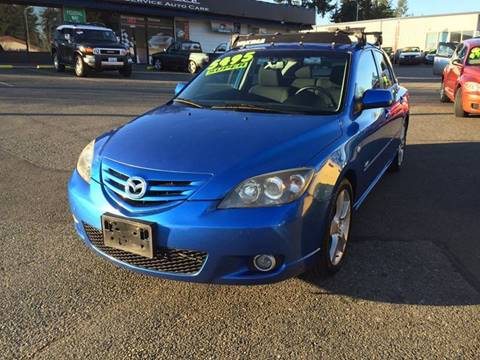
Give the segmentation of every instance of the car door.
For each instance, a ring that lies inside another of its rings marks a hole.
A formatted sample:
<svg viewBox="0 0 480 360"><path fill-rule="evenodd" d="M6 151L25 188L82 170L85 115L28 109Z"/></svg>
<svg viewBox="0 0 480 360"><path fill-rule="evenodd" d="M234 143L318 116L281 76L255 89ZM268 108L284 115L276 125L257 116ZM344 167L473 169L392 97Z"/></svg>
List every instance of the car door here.
<svg viewBox="0 0 480 360"><path fill-rule="evenodd" d="M164 54L161 54L160 58L165 69L171 69L172 67L172 58L174 55L175 51L176 43L174 43L167 48Z"/></svg>
<svg viewBox="0 0 480 360"><path fill-rule="evenodd" d="M399 86L392 67L384 53L378 50L373 50L373 52L380 76L381 88L388 90L392 93L394 100L391 106L385 109L385 118L381 128L382 136L389 142L384 145L388 147L379 161L386 163L392 159L398 147L401 133L406 115L406 111L408 102L407 94L405 89Z"/></svg>
<svg viewBox="0 0 480 360"><path fill-rule="evenodd" d="M67 28L63 30L64 34L65 42L63 47L64 55L63 54L64 58L66 64L73 64L74 62L75 41L74 37L74 33L72 29L68 28Z"/></svg>
<svg viewBox="0 0 480 360"><path fill-rule="evenodd" d="M456 86L458 79L461 75L463 71L463 65L465 57L467 51L467 47L462 42L458 47L447 67L444 74L444 78L445 90L449 96L452 100L455 95Z"/></svg>
<svg viewBox="0 0 480 360"><path fill-rule="evenodd" d="M359 194L364 192L379 176L385 165L385 153L389 144L390 137L384 127L388 123L387 120L389 109L380 108L376 109L361 109L361 102L365 91L372 89L382 89L382 84L374 56L371 50L364 50L359 56L356 69L354 104L354 126L357 128L355 140L353 144L355 151L355 166L360 176L357 182Z"/></svg>

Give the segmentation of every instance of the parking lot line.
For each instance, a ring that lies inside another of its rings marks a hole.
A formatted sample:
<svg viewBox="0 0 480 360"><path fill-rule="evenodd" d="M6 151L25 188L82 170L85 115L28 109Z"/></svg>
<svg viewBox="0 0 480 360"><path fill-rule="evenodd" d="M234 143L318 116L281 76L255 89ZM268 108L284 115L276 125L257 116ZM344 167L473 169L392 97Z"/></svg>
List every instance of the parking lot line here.
<svg viewBox="0 0 480 360"><path fill-rule="evenodd" d="M14 85L4 82L1 82L0 80L0 85L6 86L9 87L14 87Z"/></svg>

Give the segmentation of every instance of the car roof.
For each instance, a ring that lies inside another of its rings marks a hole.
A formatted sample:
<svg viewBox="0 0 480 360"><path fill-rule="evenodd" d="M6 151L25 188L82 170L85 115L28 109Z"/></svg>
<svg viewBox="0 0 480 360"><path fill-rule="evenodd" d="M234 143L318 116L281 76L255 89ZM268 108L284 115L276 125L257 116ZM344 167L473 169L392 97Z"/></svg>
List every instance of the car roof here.
<svg viewBox="0 0 480 360"><path fill-rule="evenodd" d="M345 52L354 52L371 49L381 50L380 48L374 45L370 44L360 47L355 43L349 44L306 43L299 44L298 43L277 43L273 44L264 44L250 45L233 49L230 51L251 50L259 51L276 50L301 51L303 50L318 51Z"/></svg>
<svg viewBox="0 0 480 360"><path fill-rule="evenodd" d="M72 29L77 30L75 29L85 30L89 30L108 31L112 31L112 30L106 27L91 25L62 25L56 28L59 31L66 28L68 29Z"/></svg>
<svg viewBox="0 0 480 360"><path fill-rule="evenodd" d="M480 38L478 37L476 38L469 39L464 41L465 44L469 46L480 46Z"/></svg>

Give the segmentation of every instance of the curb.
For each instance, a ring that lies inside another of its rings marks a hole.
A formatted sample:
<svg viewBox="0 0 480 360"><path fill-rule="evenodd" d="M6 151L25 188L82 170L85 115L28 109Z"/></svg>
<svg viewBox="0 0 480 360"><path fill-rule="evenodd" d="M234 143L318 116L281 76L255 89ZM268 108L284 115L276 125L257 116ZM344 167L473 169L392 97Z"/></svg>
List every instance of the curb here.
<svg viewBox="0 0 480 360"><path fill-rule="evenodd" d="M44 69L52 69L54 68L53 65L0 65L0 70L4 70L23 69L35 69L39 70Z"/></svg>

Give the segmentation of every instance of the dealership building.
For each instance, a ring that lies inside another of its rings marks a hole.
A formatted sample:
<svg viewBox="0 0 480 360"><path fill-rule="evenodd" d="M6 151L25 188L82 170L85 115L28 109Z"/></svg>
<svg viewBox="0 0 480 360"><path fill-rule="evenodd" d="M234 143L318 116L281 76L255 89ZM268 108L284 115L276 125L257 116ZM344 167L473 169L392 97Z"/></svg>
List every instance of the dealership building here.
<svg viewBox="0 0 480 360"><path fill-rule="evenodd" d="M325 30L332 27L365 27L367 31L382 31L383 35L383 47L392 47L394 51L401 48L408 47L418 47L423 50L432 50L436 49L439 42L459 42L476 36L480 36L480 12L449 14L426 16L417 16L398 18L391 18L353 22L340 23L318 26L314 27L318 30Z"/></svg>
<svg viewBox="0 0 480 360"><path fill-rule="evenodd" d="M162 51L175 40L191 40L200 42L205 52L211 52L221 43L228 42L233 34L286 32L309 28L315 23L315 10L294 6L280 5L252 0L109 0L102 1L82 0L16 0L10 1L0 0L0 63L17 62L42 62L49 60L50 44L54 28L63 23L99 23L113 29L121 40L128 44L137 63L148 63L152 54Z"/></svg>

